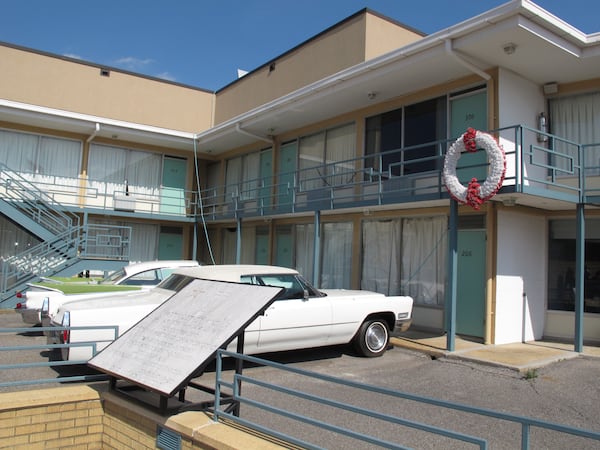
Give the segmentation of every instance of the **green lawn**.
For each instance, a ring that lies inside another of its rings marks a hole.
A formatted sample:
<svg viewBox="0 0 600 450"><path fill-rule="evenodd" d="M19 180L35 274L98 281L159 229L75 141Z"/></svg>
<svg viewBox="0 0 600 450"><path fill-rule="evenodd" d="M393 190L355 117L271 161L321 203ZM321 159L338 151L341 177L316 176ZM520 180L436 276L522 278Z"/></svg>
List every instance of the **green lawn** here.
<svg viewBox="0 0 600 450"><path fill-rule="evenodd" d="M127 291L131 291L140 290L141 288L137 286L126 286L112 285L94 284L84 283L80 281L79 283L75 282L58 283L46 282L34 283L37 285L59 290L66 294L74 294L97 293L104 292Z"/></svg>

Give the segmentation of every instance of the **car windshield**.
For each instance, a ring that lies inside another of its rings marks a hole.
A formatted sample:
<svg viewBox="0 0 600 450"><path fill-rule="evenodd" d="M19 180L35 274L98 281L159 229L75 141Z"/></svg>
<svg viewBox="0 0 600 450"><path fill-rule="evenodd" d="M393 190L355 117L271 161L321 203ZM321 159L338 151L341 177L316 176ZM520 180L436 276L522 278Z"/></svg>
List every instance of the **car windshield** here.
<svg viewBox="0 0 600 450"><path fill-rule="evenodd" d="M277 300L288 299L301 299L305 297L305 292L308 297L321 297L325 295L312 286L308 281L304 280L301 276L292 274L264 274L259 275L249 275L241 276L241 283L280 287L285 289L277 296Z"/></svg>
<svg viewBox="0 0 600 450"><path fill-rule="evenodd" d="M120 279L126 275L126 273L124 269L120 269L112 273L106 277L102 279L99 283L102 284L114 284L116 280Z"/></svg>
<svg viewBox="0 0 600 450"><path fill-rule="evenodd" d="M196 278L181 274L173 273L161 282L157 287L160 288L177 292L181 290Z"/></svg>

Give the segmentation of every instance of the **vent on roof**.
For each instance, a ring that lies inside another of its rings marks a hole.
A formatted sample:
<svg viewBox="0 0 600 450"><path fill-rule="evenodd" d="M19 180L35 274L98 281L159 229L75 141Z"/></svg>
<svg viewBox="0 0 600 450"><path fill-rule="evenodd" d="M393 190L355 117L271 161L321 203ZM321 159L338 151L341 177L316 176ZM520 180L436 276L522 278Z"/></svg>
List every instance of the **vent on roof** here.
<svg viewBox="0 0 600 450"><path fill-rule="evenodd" d="M181 435L165 428L158 426L157 430L156 443L156 447L163 450L181 450Z"/></svg>
<svg viewBox="0 0 600 450"><path fill-rule="evenodd" d="M100 71L100 75L102 76L109 77L110 75L110 70L105 68L101 68Z"/></svg>

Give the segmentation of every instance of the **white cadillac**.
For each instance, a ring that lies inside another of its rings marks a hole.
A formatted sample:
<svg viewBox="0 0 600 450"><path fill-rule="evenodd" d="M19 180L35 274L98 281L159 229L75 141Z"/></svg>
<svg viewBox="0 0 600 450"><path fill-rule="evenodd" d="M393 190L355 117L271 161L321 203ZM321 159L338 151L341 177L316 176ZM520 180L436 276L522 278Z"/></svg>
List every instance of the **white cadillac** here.
<svg viewBox="0 0 600 450"><path fill-rule="evenodd" d="M296 270L273 266L249 265L209 265L186 269L179 269L158 286L147 292L93 300L70 302L60 307L50 325L69 329L55 331L50 338L50 343L67 343L71 346L62 349L62 356L64 360L85 362L115 339L196 278L202 279L274 286L284 288L270 307L246 328L244 343L244 353L251 354L352 343L359 354L368 357L381 356L388 347L390 332L406 331L411 324L413 299L407 296L387 296L373 292L358 290L331 289L320 291L313 287ZM78 327L105 327L92 329L82 329ZM228 347L235 351L235 341Z"/></svg>
<svg viewBox="0 0 600 450"><path fill-rule="evenodd" d="M52 318L60 306L64 303L72 301L117 295L123 295L124 291L114 286L127 287L133 290L148 290L156 286L170 275L175 269L183 267L195 267L199 265L196 261L186 260L157 260L130 264L112 273L107 277L96 283L84 280L76 283L68 283L71 289L80 293L65 294L61 288L67 283L43 284L29 284L28 289L20 295L21 301L17 304L15 309L17 313L21 314L22 320L26 323L37 325L41 323L45 326L49 326L50 321L43 318ZM72 289L76 286L80 289ZM95 292L90 292L91 288Z"/></svg>

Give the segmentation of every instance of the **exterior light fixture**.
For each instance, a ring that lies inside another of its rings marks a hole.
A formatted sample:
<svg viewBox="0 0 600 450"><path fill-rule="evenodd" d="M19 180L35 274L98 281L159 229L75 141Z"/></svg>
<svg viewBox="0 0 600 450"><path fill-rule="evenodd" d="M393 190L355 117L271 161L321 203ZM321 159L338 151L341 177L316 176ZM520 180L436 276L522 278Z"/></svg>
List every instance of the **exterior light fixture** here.
<svg viewBox="0 0 600 450"><path fill-rule="evenodd" d="M517 45L511 42L503 45L503 50L505 54L510 55L514 54L516 50L517 46Z"/></svg>

